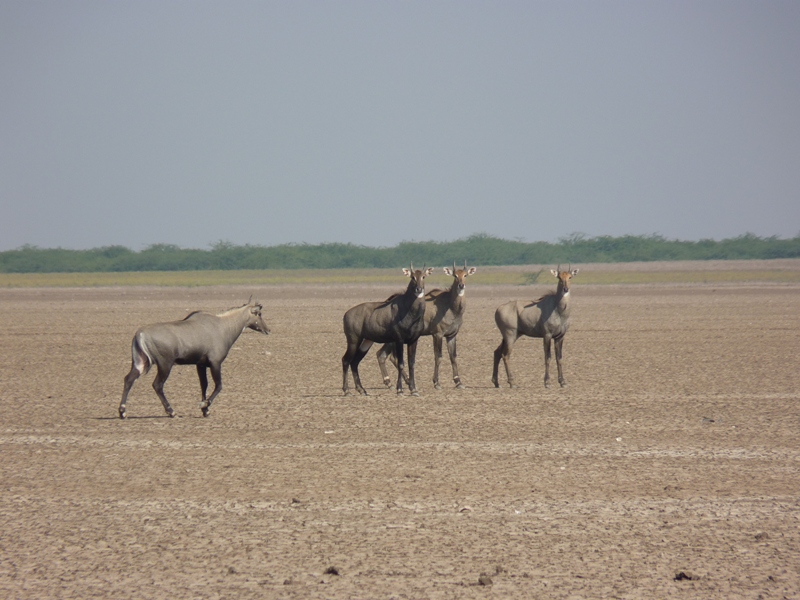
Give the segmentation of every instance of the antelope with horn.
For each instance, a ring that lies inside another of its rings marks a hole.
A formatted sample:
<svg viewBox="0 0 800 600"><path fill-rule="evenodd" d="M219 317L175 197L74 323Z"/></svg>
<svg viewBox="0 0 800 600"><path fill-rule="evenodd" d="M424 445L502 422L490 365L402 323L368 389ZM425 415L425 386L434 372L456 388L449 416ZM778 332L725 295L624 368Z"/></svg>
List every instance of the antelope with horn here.
<svg viewBox="0 0 800 600"><path fill-rule="evenodd" d="M381 302L366 302L350 308L343 317L343 327L347 342L347 349L342 358L343 380L343 391L346 396L349 392L348 381L348 371L352 370L356 390L361 394L368 395L361 383L357 367L374 343L394 343L395 359L398 365L397 394L403 394L403 345L408 344L409 379L408 384L411 395L418 395L415 384L414 367L417 341L423 330L424 324L425 300L424 279L433 269L414 270L412 262L410 269L402 269L405 276L411 278L405 293L396 294Z"/></svg>
<svg viewBox="0 0 800 600"><path fill-rule="evenodd" d="M503 339L494 352L494 357L492 381L496 388L500 386L498 379L499 361L503 359L509 385L514 388L513 377L509 364L513 346L517 339L523 335L543 339L545 366L544 385L549 388L549 366L551 355L551 342L554 342L559 384L563 387L566 385L563 375L561 362L563 341L570 324L570 279L578 273L578 269L562 271L559 264L558 270L550 270L558 280L557 290L532 302L518 301L511 301L496 308L495 321Z"/></svg>
<svg viewBox="0 0 800 600"><path fill-rule="evenodd" d="M215 315L199 311L192 312L182 320L150 325L140 328L135 334L132 341L132 366L124 381L124 388L119 409L119 418L126 419L126 403L131 388L140 375L147 373L152 365L156 365L158 370L152 385L168 416L174 417L175 413L163 391L164 385L174 365L195 364L200 383L202 398L200 406L203 416L207 417L212 403L222 389L221 367L231 348L244 330L248 328L266 334L271 333L262 316L262 305L251 298L246 305ZM212 395L206 399L208 384L207 369L210 369L215 386Z"/></svg>
<svg viewBox="0 0 800 600"><path fill-rule="evenodd" d="M475 267L468 268L465 260L463 269L457 269L454 261L452 269L444 266L444 272L453 277L453 282L449 290L436 289L426 294L423 330L421 336L432 336L434 348L434 370L433 381L435 389L441 389L439 378L439 369L442 356L443 341L446 340L456 387L460 389L464 387L459 374L457 360L456 338L461 326L466 305L465 292L465 278L477 272ZM391 385L385 362L388 355L394 364L394 346L388 342L376 354L386 387Z"/></svg>

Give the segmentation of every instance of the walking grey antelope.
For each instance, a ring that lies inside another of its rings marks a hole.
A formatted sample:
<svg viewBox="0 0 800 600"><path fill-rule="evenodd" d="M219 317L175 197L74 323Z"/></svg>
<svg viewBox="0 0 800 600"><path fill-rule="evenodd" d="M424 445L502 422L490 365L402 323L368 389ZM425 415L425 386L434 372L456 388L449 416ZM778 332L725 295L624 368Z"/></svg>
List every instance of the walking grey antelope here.
<svg viewBox="0 0 800 600"><path fill-rule="evenodd" d="M424 324L425 300L424 279L433 269L414 270L412 263L410 269L403 268L403 273L411 279L405 292L391 296L383 302L366 302L350 308L343 317L343 327L347 342L347 349L342 358L343 378L343 392L348 395L348 370L352 370L356 390L361 394L368 395L361 383L358 371L358 365L374 343L393 343L398 369L398 377L396 387L398 395L403 393L403 345L408 344L409 382L409 389L412 395L417 395L414 374L416 343L423 330Z"/></svg>
<svg viewBox="0 0 800 600"><path fill-rule="evenodd" d="M245 329L249 328L268 335L270 330L262 318L262 305L251 298L246 305L215 315L198 311L192 312L182 320L145 326L136 331L132 341L132 366L124 381L124 388L119 409L119 417L125 419L128 394L137 378L148 371L152 365L157 365L157 374L152 385L168 415L172 418L175 414L163 391L164 385L174 365L195 364L200 383L202 398L200 406L203 416L207 416L212 403L222 389L221 366L230 349ZM215 386L212 395L206 399L208 384L207 369L210 369Z"/></svg>
<svg viewBox="0 0 800 600"><path fill-rule="evenodd" d="M433 380L435 389L441 389L439 378L439 368L442 355L443 340L447 339L447 345L453 373L453 379L457 388L464 388L459 375L457 360L456 337L461 326L466 305L465 292L465 279L476 272L476 267L468 268L465 260L464 269L457 269L454 261L452 269L444 266L444 272L454 278L449 290L435 289L425 295L424 327L421 336L433 336L435 362ZM392 343L386 343L376 354L385 385L389 387L391 383L385 364L388 355L394 364L394 348Z"/></svg>
<svg viewBox="0 0 800 600"><path fill-rule="evenodd" d="M532 302L512 301L498 307L495 313L495 321L502 336L502 341L494 352L494 359L492 380L495 387L499 387L498 377L499 361L503 358L509 385L514 387L509 361L514 343L521 335L543 339L545 366L544 385L549 388L549 365L551 354L551 341L555 342L555 351L559 383L563 388L566 384L563 375L561 362L563 339L568 330L570 322L570 279L578 273L578 269L563 271L559 269L550 271L558 280L557 290Z"/></svg>

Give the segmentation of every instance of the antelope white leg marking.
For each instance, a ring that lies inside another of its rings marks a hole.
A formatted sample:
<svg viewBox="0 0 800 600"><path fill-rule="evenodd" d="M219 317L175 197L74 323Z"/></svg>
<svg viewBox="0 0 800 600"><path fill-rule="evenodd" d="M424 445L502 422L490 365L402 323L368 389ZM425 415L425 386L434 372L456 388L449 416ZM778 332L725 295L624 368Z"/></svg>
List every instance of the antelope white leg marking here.
<svg viewBox="0 0 800 600"><path fill-rule="evenodd" d="M360 346L359 349L360 351L365 352L369 350L373 344L374 342L370 340L364 340Z"/></svg>

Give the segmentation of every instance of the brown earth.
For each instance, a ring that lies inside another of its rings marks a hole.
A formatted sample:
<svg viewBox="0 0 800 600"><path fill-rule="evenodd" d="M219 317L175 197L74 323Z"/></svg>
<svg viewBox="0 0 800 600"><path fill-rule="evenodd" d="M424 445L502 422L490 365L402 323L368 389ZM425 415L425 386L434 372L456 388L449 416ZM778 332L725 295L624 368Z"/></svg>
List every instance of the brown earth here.
<svg viewBox="0 0 800 600"><path fill-rule="evenodd" d="M460 370L468 389L454 389L446 361L443 391L433 390L431 341L422 339L417 363L421 397L399 396L382 386L373 350L362 365L368 398L341 394L342 313L357 302L380 299L404 286L401 274L396 287L345 285L180 288L2 289L0 298L0 597L17 598L800 598L800 288L797 284L592 286L573 281L573 324L564 344L567 387L544 389L541 341L520 339L512 356L520 388L495 389L490 382L493 351L499 341L492 311L508 299L536 297L551 286L480 286L480 271L469 280L467 316L459 340ZM244 333L223 366L224 388L208 419L201 416L195 369L176 367L165 389L179 417L167 418L150 385L153 373L138 380L130 397L126 422L116 418L123 378L130 366L130 339L138 325L179 318L195 308L218 312L246 301L251 292L263 301L272 336Z"/></svg>

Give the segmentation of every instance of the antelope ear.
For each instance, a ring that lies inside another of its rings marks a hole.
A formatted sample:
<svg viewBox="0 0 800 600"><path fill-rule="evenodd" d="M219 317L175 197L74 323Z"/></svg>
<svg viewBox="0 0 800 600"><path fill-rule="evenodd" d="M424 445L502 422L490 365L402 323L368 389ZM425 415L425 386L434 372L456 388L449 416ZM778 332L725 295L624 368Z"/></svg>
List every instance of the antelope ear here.
<svg viewBox="0 0 800 600"><path fill-rule="evenodd" d="M558 271L555 269L551 269L550 272L556 277L560 276L559 275Z"/></svg>
<svg viewBox="0 0 800 600"><path fill-rule="evenodd" d="M431 267L432 268L427 268L424 273L425 276L429 275L433 272L433 268Z"/></svg>
<svg viewBox="0 0 800 600"><path fill-rule="evenodd" d="M405 276L410 277L411 277L412 273L408 268L403 268L402 270Z"/></svg>
<svg viewBox="0 0 800 600"><path fill-rule="evenodd" d="M453 276L453 273L450 267L444 267L443 269L446 274L450 276Z"/></svg>
<svg viewBox="0 0 800 600"><path fill-rule="evenodd" d="M577 268L573 270L572 269L571 276L576 276L579 271L579 269Z"/></svg>
<svg viewBox="0 0 800 600"><path fill-rule="evenodd" d="M475 273L477 269L474 267L472 267L467 271L466 276L467 276L471 275Z"/></svg>

